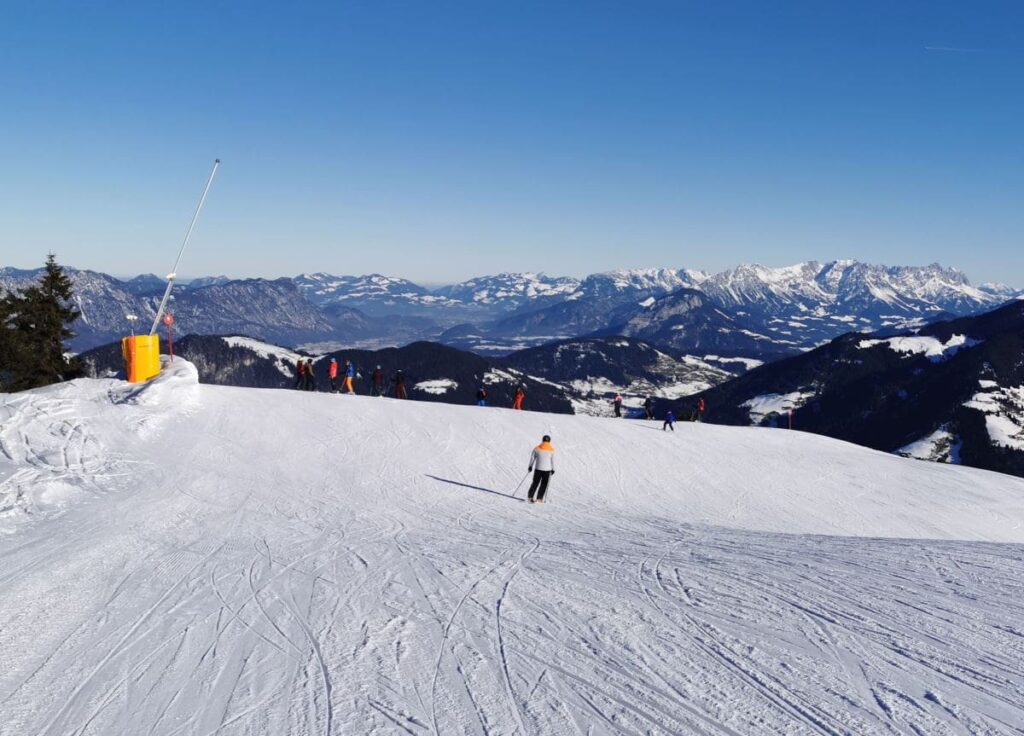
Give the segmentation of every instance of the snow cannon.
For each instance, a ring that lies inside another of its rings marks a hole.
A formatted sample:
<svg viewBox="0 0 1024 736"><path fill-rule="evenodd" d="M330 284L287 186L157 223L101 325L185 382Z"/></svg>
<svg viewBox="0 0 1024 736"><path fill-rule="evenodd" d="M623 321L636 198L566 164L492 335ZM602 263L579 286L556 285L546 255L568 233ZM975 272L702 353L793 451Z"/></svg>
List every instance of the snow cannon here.
<svg viewBox="0 0 1024 736"><path fill-rule="evenodd" d="M122 338L122 351L125 363L125 370L128 382L137 383L148 381L160 373L160 355L159 336L154 334L147 335L134 335Z"/></svg>
<svg viewBox="0 0 1024 736"><path fill-rule="evenodd" d="M161 373L159 339L156 332L162 320L168 328L169 339L172 333L170 331L175 318L166 311L182 256L188 244L220 163L220 159L215 159L202 194L177 255L174 266L167 277L167 284L148 335L137 335L133 334L122 339L122 351L126 368L127 381L134 383L147 381ZM132 324L139 318L135 315L125 315ZM171 356L173 360L173 342L171 342Z"/></svg>

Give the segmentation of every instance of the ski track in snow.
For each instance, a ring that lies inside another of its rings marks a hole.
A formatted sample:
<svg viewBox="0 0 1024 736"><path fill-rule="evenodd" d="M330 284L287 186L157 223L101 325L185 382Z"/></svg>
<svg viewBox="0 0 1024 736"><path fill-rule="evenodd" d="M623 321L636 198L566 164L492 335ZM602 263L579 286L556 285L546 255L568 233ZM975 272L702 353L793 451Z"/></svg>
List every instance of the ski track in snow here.
<svg viewBox="0 0 1024 736"><path fill-rule="evenodd" d="M156 384L148 401L110 380L0 398L3 498L18 497L25 514L0 539L0 734L686 734L1024 734L1024 531L1005 520L1021 510L1020 500L997 503L979 485L1024 497L1019 481L960 468L940 468L854 449L848 465L876 462L881 484L917 472L923 483L962 479L1000 541L894 538L904 536L982 537L975 527L930 519L911 535L902 506L856 516L800 501L772 521L756 508L750 468L726 468L693 447L710 437L756 443L797 441L792 432L684 426L674 436L644 431L655 425L283 392L202 387L187 411L166 411L181 392ZM535 437L552 427L560 457L549 504L533 506L511 497ZM823 459L789 484L871 497L870 486L851 487L851 469ZM35 501L38 485L60 482L80 495L51 508ZM840 536L843 523L874 536ZM848 446L820 441L840 459ZM695 506L678 500L705 489Z"/></svg>

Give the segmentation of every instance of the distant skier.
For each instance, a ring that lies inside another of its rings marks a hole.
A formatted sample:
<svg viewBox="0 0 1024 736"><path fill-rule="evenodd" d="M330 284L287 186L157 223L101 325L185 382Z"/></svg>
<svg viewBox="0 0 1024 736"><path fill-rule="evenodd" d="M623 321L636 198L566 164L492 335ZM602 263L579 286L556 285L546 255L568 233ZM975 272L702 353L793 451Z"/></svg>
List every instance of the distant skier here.
<svg viewBox="0 0 1024 736"><path fill-rule="evenodd" d="M338 389L337 385L338 367L337 358L332 357L330 361L328 374L329 376L330 389L331 393L337 393Z"/></svg>
<svg viewBox="0 0 1024 736"><path fill-rule="evenodd" d="M668 410L665 415L663 426L663 431L670 428L674 433L675 414L670 410Z"/></svg>
<svg viewBox="0 0 1024 736"><path fill-rule="evenodd" d="M534 472L534 476L528 492L528 503L538 502L543 504L550 479L554 472L554 449L552 445L550 436L544 435L541 444L533 449L528 472Z"/></svg>
<svg viewBox="0 0 1024 736"><path fill-rule="evenodd" d="M311 358L306 361L305 377L306 379L305 389L309 391L316 391L317 389L315 372L313 360Z"/></svg>
<svg viewBox="0 0 1024 736"><path fill-rule="evenodd" d="M621 417L622 398L620 394L617 393L614 398L612 403L613 403L615 415L617 417Z"/></svg>
<svg viewBox="0 0 1024 736"><path fill-rule="evenodd" d="M514 396L513 410L522 410L523 402L525 398L525 392L524 388L521 385L517 387Z"/></svg>
<svg viewBox="0 0 1024 736"><path fill-rule="evenodd" d="M703 398L698 398L697 405L696 420L698 423L702 421L702 417L705 410L705 402Z"/></svg>
<svg viewBox="0 0 1024 736"><path fill-rule="evenodd" d="M305 362L301 357L296 360L295 368L296 378L294 389L299 390L305 389Z"/></svg>
<svg viewBox="0 0 1024 736"><path fill-rule="evenodd" d="M372 395L380 397L384 395L383 385L384 383L384 375L380 365L378 364L372 373Z"/></svg>
<svg viewBox="0 0 1024 736"><path fill-rule="evenodd" d="M647 397L644 402L643 406L645 411L645 418L648 420L654 420L655 416L653 410L653 400L651 397Z"/></svg>
<svg viewBox="0 0 1024 736"><path fill-rule="evenodd" d="M405 383L405 377L402 370L398 369L394 378L395 388L395 397L398 399L407 399L407 395Z"/></svg>
<svg viewBox="0 0 1024 736"><path fill-rule="evenodd" d="M344 385L346 393L351 394L355 394L353 381L355 376L355 367L349 360L345 360L345 374Z"/></svg>
<svg viewBox="0 0 1024 736"><path fill-rule="evenodd" d="M477 392L477 405L481 407L486 407L487 390L481 386Z"/></svg>

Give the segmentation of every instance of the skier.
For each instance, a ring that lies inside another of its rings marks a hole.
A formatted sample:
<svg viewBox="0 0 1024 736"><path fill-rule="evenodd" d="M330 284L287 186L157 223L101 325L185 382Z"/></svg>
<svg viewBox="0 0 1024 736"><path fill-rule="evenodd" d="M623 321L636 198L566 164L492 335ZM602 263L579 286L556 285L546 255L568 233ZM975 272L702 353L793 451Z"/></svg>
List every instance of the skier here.
<svg viewBox="0 0 1024 736"><path fill-rule="evenodd" d="M651 397L647 397L644 402L645 418L648 420L654 420L653 404L653 400Z"/></svg>
<svg viewBox="0 0 1024 736"><path fill-rule="evenodd" d="M402 370L398 369L394 378L395 388L395 397L398 399L407 399L407 394L405 384L405 378Z"/></svg>
<svg viewBox="0 0 1024 736"><path fill-rule="evenodd" d="M549 435L544 435L541 443L532 452L528 472L534 472L534 476L528 492L528 503L544 502L545 497L550 478L554 473L554 465L553 461L554 451Z"/></svg>
<svg viewBox="0 0 1024 736"><path fill-rule="evenodd" d="M347 394L355 394L353 382L355 374L355 369L353 364L349 360L345 360L345 374L344 385Z"/></svg>
<svg viewBox="0 0 1024 736"><path fill-rule="evenodd" d="M703 398L699 398L697 402L697 409L696 420L698 423L702 421L702 417L705 410L705 403Z"/></svg>
<svg viewBox="0 0 1024 736"><path fill-rule="evenodd" d="M670 428L674 433L674 427L675 417L674 413L670 410L668 410L665 415L663 426L663 431Z"/></svg>
<svg viewBox="0 0 1024 736"><path fill-rule="evenodd" d="M305 363L301 357L296 360L295 370L296 376L296 380L294 386L294 390L305 389Z"/></svg>
<svg viewBox="0 0 1024 736"><path fill-rule="evenodd" d="M513 410L522 410L522 406L525 396L525 391L522 385L517 387L514 397Z"/></svg>
<svg viewBox="0 0 1024 736"><path fill-rule="evenodd" d="M621 395L617 393L613 400L614 411L616 417L620 417L623 415L621 413L622 399Z"/></svg>
<svg viewBox="0 0 1024 736"><path fill-rule="evenodd" d="M377 365L372 374L372 395L380 397L384 395L383 387L384 379L383 372L380 365Z"/></svg>
<svg viewBox="0 0 1024 736"><path fill-rule="evenodd" d="M332 357L330 361L329 370L330 393L337 393L338 390L336 381L338 373L338 366L336 358Z"/></svg>
<svg viewBox="0 0 1024 736"><path fill-rule="evenodd" d="M309 391L315 391L317 390L315 373L313 360L310 357L306 362L305 376L306 380L305 388Z"/></svg>
<svg viewBox="0 0 1024 736"><path fill-rule="evenodd" d="M481 386L477 392L477 405L481 407L485 407L486 405L487 391Z"/></svg>

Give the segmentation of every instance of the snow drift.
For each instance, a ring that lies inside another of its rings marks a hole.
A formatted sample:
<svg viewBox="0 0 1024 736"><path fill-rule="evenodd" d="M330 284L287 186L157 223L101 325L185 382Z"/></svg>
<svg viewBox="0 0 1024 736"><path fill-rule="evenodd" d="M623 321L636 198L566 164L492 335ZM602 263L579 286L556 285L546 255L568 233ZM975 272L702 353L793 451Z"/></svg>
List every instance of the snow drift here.
<svg viewBox="0 0 1024 736"><path fill-rule="evenodd" d="M1015 732L1024 720L1024 555L1024 482L1008 476L893 457L819 436L776 430L680 424L673 435L650 423L341 396L198 385L190 365L180 360L159 380L140 389L110 380L87 380L1 399L0 507L0 708L3 733L305 734L354 733L782 733ZM559 453L550 504L531 507L514 495L534 443L550 432Z"/></svg>

